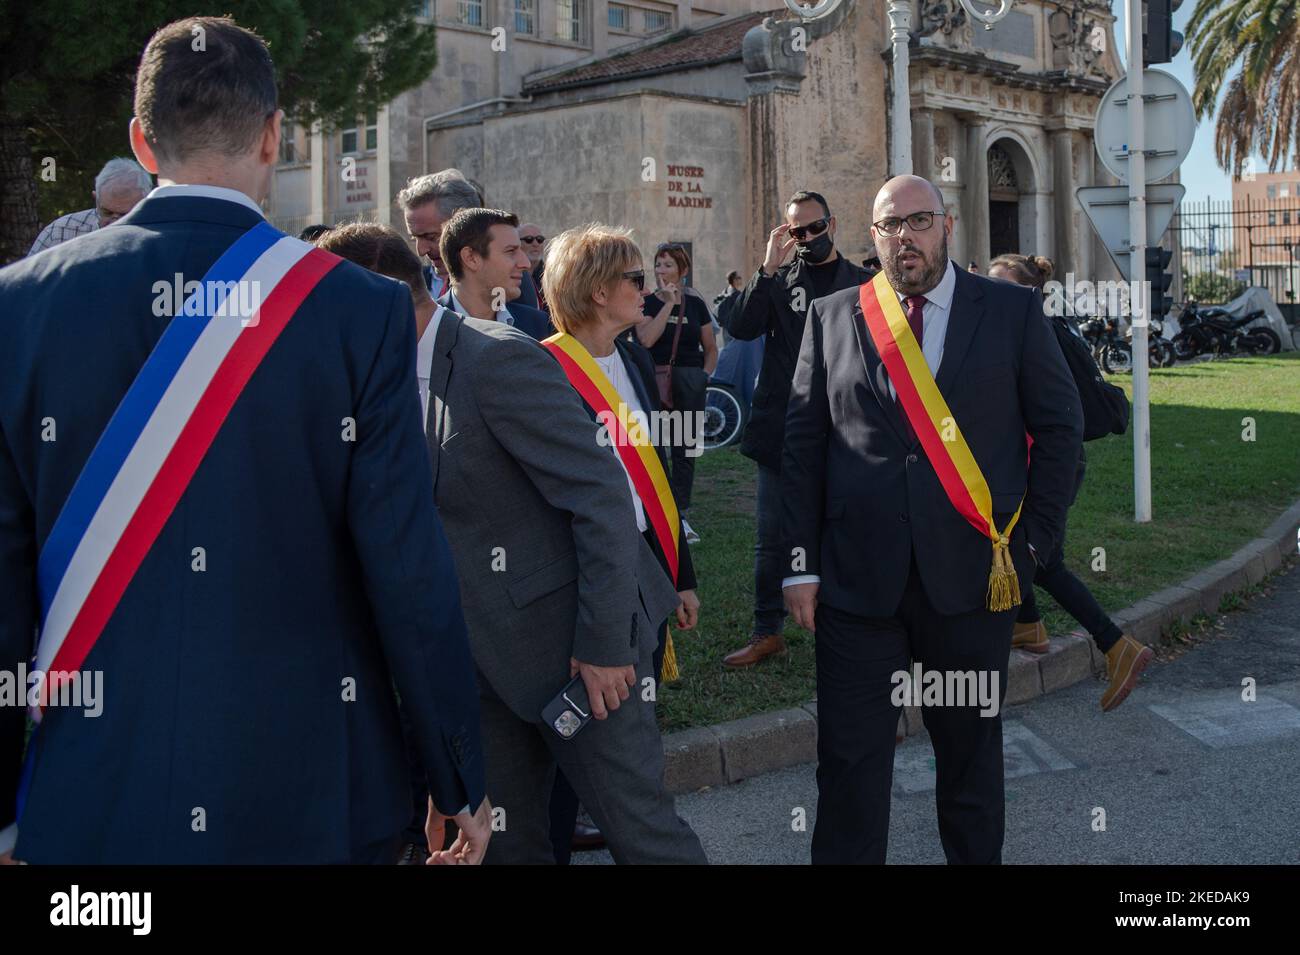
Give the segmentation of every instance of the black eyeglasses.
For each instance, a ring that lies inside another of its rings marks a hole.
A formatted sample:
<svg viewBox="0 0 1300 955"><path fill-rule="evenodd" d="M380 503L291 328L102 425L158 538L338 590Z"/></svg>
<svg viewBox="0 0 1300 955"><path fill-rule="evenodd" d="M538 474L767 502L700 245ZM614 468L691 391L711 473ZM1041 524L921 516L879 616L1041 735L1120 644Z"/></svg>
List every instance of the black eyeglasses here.
<svg viewBox="0 0 1300 955"><path fill-rule="evenodd" d="M789 234L797 241L802 241L809 236L817 236L824 232L829 226L829 215L803 226L794 226L789 230Z"/></svg>
<svg viewBox="0 0 1300 955"><path fill-rule="evenodd" d="M643 270L635 270L622 273L622 277L633 282L637 289L643 291L645 287L645 276Z"/></svg>
<svg viewBox="0 0 1300 955"><path fill-rule="evenodd" d="M519 240L523 243L534 244L543 244L546 240L544 236L521 236Z"/></svg>
<svg viewBox="0 0 1300 955"><path fill-rule="evenodd" d="M925 231L931 228L935 217L943 217L947 213L941 211L918 211L903 218L888 217L872 224L880 234L886 236L898 235L901 231L902 224L905 222L913 232Z"/></svg>

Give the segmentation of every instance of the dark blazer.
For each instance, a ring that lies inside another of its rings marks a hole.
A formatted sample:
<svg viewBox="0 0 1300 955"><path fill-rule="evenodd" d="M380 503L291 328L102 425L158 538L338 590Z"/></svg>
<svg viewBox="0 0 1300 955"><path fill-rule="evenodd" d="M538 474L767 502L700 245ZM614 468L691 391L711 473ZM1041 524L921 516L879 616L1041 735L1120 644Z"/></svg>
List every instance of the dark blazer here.
<svg viewBox="0 0 1300 955"><path fill-rule="evenodd" d="M619 338L615 345L627 365L634 389L643 410L650 414L661 410L657 382L653 360L648 350L638 343ZM696 589L697 583L689 546L685 542L685 530L679 527L679 559L676 589L680 591ZM652 548L667 574L668 568L667 558L655 535L651 532ZM656 445L656 452L666 474L669 473L669 449L661 445ZM595 421L595 411L583 402L584 406Z"/></svg>
<svg viewBox="0 0 1300 955"><path fill-rule="evenodd" d="M780 469L786 414L792 380L804 331L806 312L813 300L814 292L801 259L796 259L780 267L773 276L766 276L758 269L730 308L728 331L732 337L744 341L765 337L762 365L753 395L749 420L741 441L740 453L773 470ZM841 255L833 283L834 290L858 286L867 280L867 272ZM803 289L804 311L795 310L792 305L796 289Z"/></svg>
<svg viewBox="0 0 1300 955"><path fill-rule="evenodd" d="M507 324L517 328L535 340L540 341L555 333L551 326L549 316L539 309L523 304L519 300L507 303L506 309L512 321ZM451 308L451 294L449 286L448 291L436 299L437 303L445 308Z"/></svg>
<svg viewBox="0 0 1300 955"><path fill-rule="evenodd" d="M662 623L680 602L650 545L637 530L626 475L609 448L599 445L597 427L557 362L547 351L505 323L467 319L448 311L436 331L431 369L427 430L437 504L458 562L461 589L475 661L497 695L521 719L538 723L542 709L569 681L569 658L601 666L619 666L651 659Z"/></svg>
<svg viewBox="0 0 1300 955"><path fill-rule="evenodd" d="M790 399L782 471L784 554L803 547L806 565L787 563L786 575L820 574L818 601L861 616L893 616L902 597L913 553L926 594L938 613L956 614L984 607L992 553L991 541L968 524L949 501L923 448L906 440L903 421L862 316L857 287L817 300L811 309ZM1033 290L971 274L959 268L937 383L989 485L997 527L1004 527L1024 494L1024 508L1010 543L1022 591L1031 585L1033 564L1025 542L1032 542L1040 561L1047 561L1062 538L1082 437L1082 415L1075 384ZM1035 439L1028 468L1026 431Z"/></svg>
<svg viewBox="0 0 1300 955"><path fill-rule="evenodd" d="M16 847L17 857L36 863L347 863L396 838L411 818L410 781L393 688L408 708L434 800L447 813L483 800L484 782L473 671L449 549L436 513L416 394L414 323L408 290L344 261L325 276L281 334L236 403L83 666L104 672L102 715L50 708L35 738L35 768ZM36 557L102 431L168 323L151 309L157 279L201 279L218 256L261 218L239 203L210 198L148 198L120 222L0 270L0 662L5 671L28 659L38 618ZM0 828L11 823L24 729L24 709L0 706ZM41 441L41 420L57 422L57 441ZM206 571L191 570L192 548L206 550ZM206 813L206 832L191 829L195 807ZM355 420L355 440L342 440L345 417Z"/></svg>

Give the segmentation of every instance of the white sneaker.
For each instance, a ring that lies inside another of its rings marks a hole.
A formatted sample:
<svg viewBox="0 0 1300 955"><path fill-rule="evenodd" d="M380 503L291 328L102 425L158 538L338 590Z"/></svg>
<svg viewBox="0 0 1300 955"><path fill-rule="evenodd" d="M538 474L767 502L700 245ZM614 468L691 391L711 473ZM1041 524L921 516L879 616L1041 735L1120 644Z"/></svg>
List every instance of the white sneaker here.
<svg viewBox="0 0 1300 955"><path fill-rule="evenodd" d="M687 545L699 543L701 538L698 534L684 518L682 522L685 533L685 538Z"/></svg>

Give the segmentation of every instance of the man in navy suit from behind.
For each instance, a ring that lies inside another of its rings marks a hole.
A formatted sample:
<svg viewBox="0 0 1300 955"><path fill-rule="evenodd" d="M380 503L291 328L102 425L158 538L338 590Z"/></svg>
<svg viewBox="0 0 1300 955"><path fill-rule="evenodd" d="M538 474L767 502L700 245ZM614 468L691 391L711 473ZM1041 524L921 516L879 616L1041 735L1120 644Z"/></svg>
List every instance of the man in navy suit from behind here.
<svg viewBox="0 0 1300 955"><path fill-rule="evenodd" d="M15 806L25 729L23 706L0 706L0 860L40 863L395 863L409 812L409 780L394 689L410 718L439 825L453 817L462 834L443 862L478 862L490 833L475 681L450 553L436 511L416 392L412 300L403 286L341 261L324 273L252 373L81 665L102 674L102 712L94 719L73 708L48 707L33 739L23 807ZM158 282L202 280L215 261L258 224L282 133L273 66L263 41L225 18L191 18L165 26L149 41L137 77L131 143L143 166L158 176L159 187L118 224L0 270L0 583L0 671L27 663L41 619L36 568L51 531L109 420L173 319L155 308Z"/></svg>

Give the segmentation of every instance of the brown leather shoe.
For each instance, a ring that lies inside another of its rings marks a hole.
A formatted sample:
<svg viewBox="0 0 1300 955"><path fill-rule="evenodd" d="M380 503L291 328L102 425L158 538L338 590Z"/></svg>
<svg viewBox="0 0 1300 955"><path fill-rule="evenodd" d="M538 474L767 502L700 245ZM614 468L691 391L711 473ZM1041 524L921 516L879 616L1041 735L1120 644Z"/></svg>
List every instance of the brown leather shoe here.
<svg viewBox="0 0 1300 955"><path fill-rule="evenodd" d="M724 666L731 668L743 668L751 666L770 656L784 654L786 650L786 645L783 638L780 634L770 635L762 635L754 634L746 646L725 656L722 662Z"/></svg>
<svg viewBox="0 0 1300 955"><path fill-rule="evenodd" d="M1114 709L1124 701L1136 684L1141 673L1155 654L1151 648L1140 643L1125 633L1106 654L1107 666L1107 673L1109 684L1101 699L1101 708L1107 712Z"/></svg>
<svg viewBox="0 0 1300 955"><path fill-rule="evenodd" d="M1033 653L1040 654L1048 652L1050 644L1044 624L1041 620L1031 623L1016 623L1013 630L1012 649L1018 648Z"/></svg>

